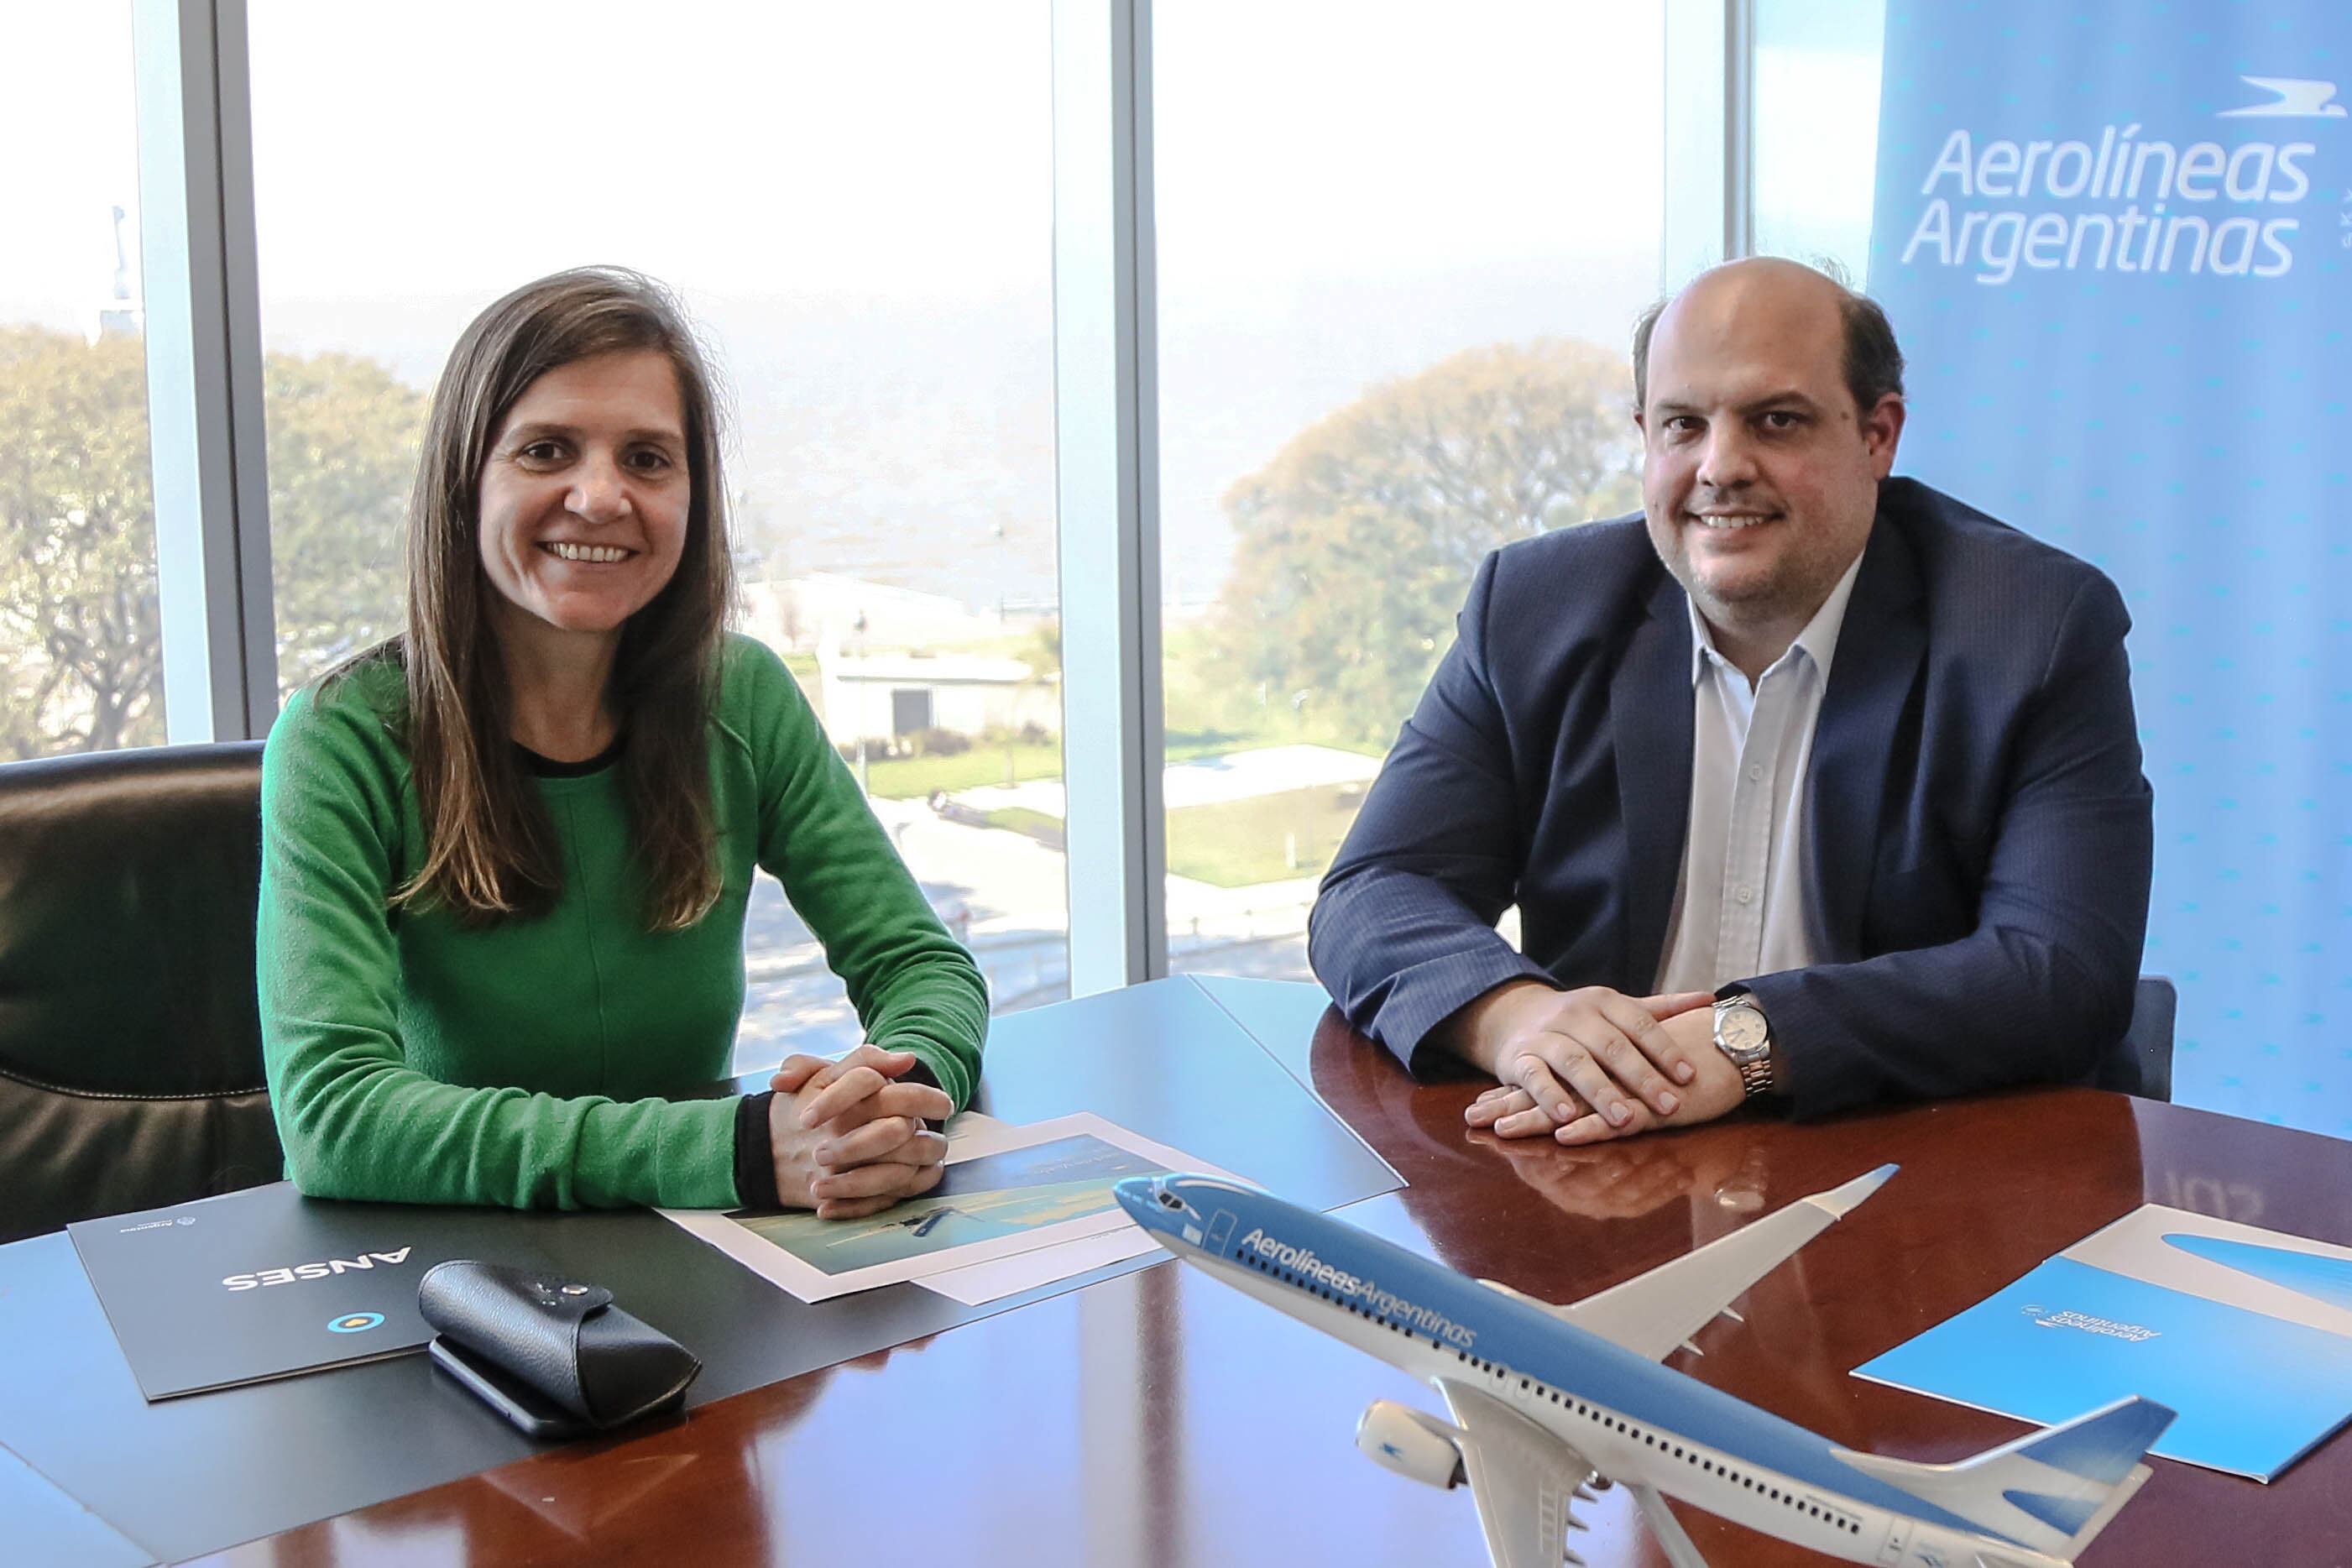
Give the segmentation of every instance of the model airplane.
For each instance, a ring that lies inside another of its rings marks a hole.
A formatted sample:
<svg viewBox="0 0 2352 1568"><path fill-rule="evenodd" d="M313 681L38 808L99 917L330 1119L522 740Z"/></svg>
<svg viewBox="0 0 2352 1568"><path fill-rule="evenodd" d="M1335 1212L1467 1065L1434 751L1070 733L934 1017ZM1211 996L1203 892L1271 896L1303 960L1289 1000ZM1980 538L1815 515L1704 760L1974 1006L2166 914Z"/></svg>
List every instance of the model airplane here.
<svg viewBox="0 0 2352 1568"><path fill-rule="evenodd" d="M2150 1475L2141 1456L2174 1417L2168 1407L2133 1397L1951 1465L1927 1465L1853 1451L1658 1363L1771 1268L1876 1190L1895 1169L1890 1165L1781 1210L1636 1279L1570 1306L1549 1306L1494 1282L1475 1281L1337 1220L1225 1180L1181 1174L1124 1178L1114 1189L1122 1206L1170 1252L1224 1282L1433 1384L1453 1415L1452 1424L1386 1400L1373 1402L1359 1423L1357 1447L1384 1468L1438 1488L1469 1482L1495 1568L1552 1568L1582 1561L1565 1547L1574 1503L1612 1480L1625 1485L1675 1568L1706 1568L1664 1496L1840 1559L1895 1568L2064 1568Z"/></svg>

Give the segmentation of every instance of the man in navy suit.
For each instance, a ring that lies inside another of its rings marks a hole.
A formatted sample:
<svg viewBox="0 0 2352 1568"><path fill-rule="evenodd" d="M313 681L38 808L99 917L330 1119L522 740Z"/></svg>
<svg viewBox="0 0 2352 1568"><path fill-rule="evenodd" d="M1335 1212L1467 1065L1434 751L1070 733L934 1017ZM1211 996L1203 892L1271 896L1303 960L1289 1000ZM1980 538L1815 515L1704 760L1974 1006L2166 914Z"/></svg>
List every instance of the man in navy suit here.
<svg viewBox="0 0 2352 1568"><path fill-rule="evenodd" d="M1498 1079L1468 1118L1500 1133L1582 1142L1714 1118L1761 1095L1810 1117L1883 1098L1927 1098L2031 1080L2081 1080L2120 1042L2129 1021L2150 889L2151 795L2140 771L2118 593L2100 572L1914 481L1889 478L1905 421L1899 349L1878 307L1809 268L1756 258L1715 268L1642 321L1633 353L1645 511L1514 542L1482 563L1444 657L1325 879L1309 929L1314 968L1351 1021L1420 1071L1433 1054L1460 1058ZM1494 930L1513 902L1521 910L1524 956Z"/></svg>

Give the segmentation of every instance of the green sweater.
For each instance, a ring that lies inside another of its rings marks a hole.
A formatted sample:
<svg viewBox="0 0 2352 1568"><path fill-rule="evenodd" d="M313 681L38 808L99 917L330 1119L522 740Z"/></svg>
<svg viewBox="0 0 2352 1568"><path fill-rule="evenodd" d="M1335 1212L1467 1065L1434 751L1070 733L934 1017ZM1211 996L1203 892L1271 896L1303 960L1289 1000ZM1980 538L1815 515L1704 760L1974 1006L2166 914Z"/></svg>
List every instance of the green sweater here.
<svg viewBox="0 0 2352 1568"><path fill-rule="evenodd" d="M535 780L561 838L565 884L548 915L465 930L443 909L390 908L389 896L418 870L425 847L409 763L395 735L405 706L402 672L388 659L364 663L328 687L298 692L273 728L262 769L263 863L257 935L260 1013L269 1088L290 1175L306 1193L341 1198L561 1207L734 1205L735 1100L666 1100L726 1077L744 997L743 929L755 863L776 875L845 986L871 1042L914 1052L960 1108L971 1096L987 1022L986 987L972 960L940 926L781 661L758 642L730 636L709 745L711 793L724 891L692 929L655 934L644 930L615 771Z"/></svg>

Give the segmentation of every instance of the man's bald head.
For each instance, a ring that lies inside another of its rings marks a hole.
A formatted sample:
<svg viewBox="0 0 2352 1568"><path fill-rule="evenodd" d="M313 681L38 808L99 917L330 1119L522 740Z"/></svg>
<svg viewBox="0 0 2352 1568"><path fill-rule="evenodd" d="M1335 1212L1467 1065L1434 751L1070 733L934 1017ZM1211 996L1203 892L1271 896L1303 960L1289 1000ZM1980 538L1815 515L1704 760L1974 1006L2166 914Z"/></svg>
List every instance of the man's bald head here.
<svg viewBox="0 0 2352 1568"><path fill-rule="evenodd" d="M1865 546L1905 421L1899 361L1877 309L1817 271L1785 261L1753 258L1711 269L1645 321L1637 350L1643 402L1635 416L1643 431L1644 523L1658 554L1712 630L1717 648L1753 680L1784 652ZM1864 323L1862 373L1854 365L1855 321ZM1873 392L1874 376L1893 378L1894 388ZM1868 347L1874 335L1884 342L1884 363Z"/></svg>
<svg viewBox="0 0 2352 1568"><path fill-rule="evenodd" d="M1872 409L1886 395L1902 396L1904 360L1886 315L1877 303L1815 268L1780 258L1747 258L1707 269L1676 294L1654 303L1640 316L1633 337L1633 360L1636 409L1647 411L1650 346L1662 320L1687 300L1696 309L1756 309L1805 313L1824 309L1833 312L1834 329L1843 334L1843 377L1858 412Z"/></svg>

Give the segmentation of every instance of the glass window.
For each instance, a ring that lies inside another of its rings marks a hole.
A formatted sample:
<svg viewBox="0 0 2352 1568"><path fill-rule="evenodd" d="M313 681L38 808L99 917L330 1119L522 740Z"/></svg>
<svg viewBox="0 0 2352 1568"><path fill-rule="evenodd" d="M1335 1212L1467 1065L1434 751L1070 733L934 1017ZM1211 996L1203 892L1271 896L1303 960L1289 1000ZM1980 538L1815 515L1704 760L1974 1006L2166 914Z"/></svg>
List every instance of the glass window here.
<svg viewBox="0 0 2352 1568"><path fill-rule="evenodd" d="M39 64L13 73L0 110L0 195L11 238L0 254L0 760L156 743L165 739L139 250L136 130L131 19L126 4L11 7L0 14L0 59Z"/></svg>
<svg viewBox="0 0 2352 1568"><path fill-rule="evenodd" d="M1758 252L1839 264L1855 287L1865 284L1874 192L1885 0L1759 0L1756 12L1755 99L1752 142L1755 239Z"/></svg>
<svg viewBox="0 0 2352 1568"><path fill-rule="evenodd" d="M1046 0L973 8L667 6L656 26L635 0L541 8L420 0L397 15L275 0L251 0L250 14L257 222L279 673L289 687L398 625L401 523L428 390L457 333L478 310L516 284L568 266L611 261L641 268L681 290L711 342L737 416L730 468L745 600L739 625L783 653L938 910L978 952L1001 1010L1061 996L1066 989L1066 910L1057 821L974 793L1058 780L1061 764L1052 395L1050 40ZM854 1044L857 1025L814 941L765 877L754 895L740 1067L771 1066L783 1050Z"/></svg>
<svg viewBox="0 0 2352 1568"><path fill-rule="evenodd" d="M1306 979L1306 911L1384 752L1453 637L1454 617L1480 557L1508 540L1636 508L1638 459L1627 359L1633 318L1659 292L1664 209L1662 0L1591 6L1382 5L1196 0L1154 12L1169 925L1172 968Z"/></svg>

